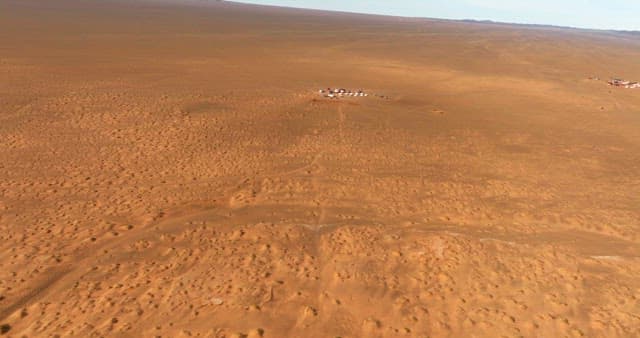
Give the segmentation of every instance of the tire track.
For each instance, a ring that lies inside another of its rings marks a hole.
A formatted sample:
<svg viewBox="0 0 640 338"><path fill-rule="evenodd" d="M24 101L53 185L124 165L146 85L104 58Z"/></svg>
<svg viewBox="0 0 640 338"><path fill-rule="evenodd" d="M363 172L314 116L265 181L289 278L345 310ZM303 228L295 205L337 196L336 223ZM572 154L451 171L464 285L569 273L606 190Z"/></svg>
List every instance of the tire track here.
<svg viewBox="0 0 640 338"><path fill-rule="evenodd" d="M150 225L137 231L137 233L124 236L105 242L99 245L95 245L79 251L74 258L70 259L70 263L63 267L49 269L44 280L26 292L10 305L0 311L0 322L4 322L9 317L21 308L26 307L44 298L55 291L61 291L67 286L78 280L83 274L87 272L83 267L91 266L91 262L98 261L99 255L129 244L139 241L151 236L157 236L160 231L164 234L170 233L183 228L186 221L205 217L209 220L217 218L222 219L227 217L214 212L217 208L209 208L207 209L198 211L160 221L154 225Z"/></svg>
<svg viewBox="0 0 640 338"><path fill-rule="evenodd" d="M14 302L4 309L0 310L0 323L2 323L15 312L41 298L40 296L44 294L49 288L58 282L75 269L71 268L73 267L68 266L63 268L52 268L45 272L46 276L42 282L36 284L36 286L26 291L23 295L18 297L18 300Z"/></svg>

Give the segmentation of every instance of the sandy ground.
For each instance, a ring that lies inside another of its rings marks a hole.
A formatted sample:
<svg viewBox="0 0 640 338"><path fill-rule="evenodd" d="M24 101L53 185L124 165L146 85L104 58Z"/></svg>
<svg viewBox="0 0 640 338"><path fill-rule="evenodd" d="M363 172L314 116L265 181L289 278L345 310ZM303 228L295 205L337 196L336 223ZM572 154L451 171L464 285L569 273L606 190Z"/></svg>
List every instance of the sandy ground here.
<svg viewBox="0 0 640 338"><path fill-rule="evenodd" d="M0 4L0 332L9 337L577 337L640 337L640 90L613 89L588 76L616 76L640 81L640 40L632 35L574 30L335 14L213 2L178 6L157 2L124 2L3 0ZM331 86L359 88L391 97L324 100L315 91Z"/></svg>

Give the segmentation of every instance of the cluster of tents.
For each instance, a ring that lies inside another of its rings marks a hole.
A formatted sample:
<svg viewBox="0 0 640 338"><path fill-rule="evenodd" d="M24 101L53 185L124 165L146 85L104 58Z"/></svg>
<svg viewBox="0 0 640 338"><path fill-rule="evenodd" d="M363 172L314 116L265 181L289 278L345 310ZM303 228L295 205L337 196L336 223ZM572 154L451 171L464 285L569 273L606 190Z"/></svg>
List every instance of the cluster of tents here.
<svg viewBox="0 0 640 338"><path fill-rule="evenodd" d="M318 93L323 96L327 98L349 97L366 97L370 95L362 90L353 91L348 89L340 88L328 88L326 89L320 89Z"/></svg>

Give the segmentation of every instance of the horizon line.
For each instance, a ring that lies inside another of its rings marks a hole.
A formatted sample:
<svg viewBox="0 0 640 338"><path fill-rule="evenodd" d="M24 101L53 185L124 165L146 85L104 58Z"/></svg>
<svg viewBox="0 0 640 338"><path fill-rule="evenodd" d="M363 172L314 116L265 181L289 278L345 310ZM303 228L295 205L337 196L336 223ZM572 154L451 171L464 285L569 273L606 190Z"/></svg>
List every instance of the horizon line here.
<svg viewBox="0 0 640 338"><path fill-rule="evenodd" d="M289 9L316 11L332 13L352 14L370 16L377 16L393 18L419 19L430 20L434 20L488 24L522 26L545 28L568 29L601 32L606 32L627 33L632 34L636 33L640 34L640 29L597 28L583 27L566 25L562 25L539 23L529 23L519 22L499 21L488 19L460 18L443 18L423 16L411 16L395 14L387 14L372 12L361 12L345 10L338 10L318 8L301 7L272 4L267 4L248 2L244 0L216 0L223 2L238 3L238 4Z"/></svg>

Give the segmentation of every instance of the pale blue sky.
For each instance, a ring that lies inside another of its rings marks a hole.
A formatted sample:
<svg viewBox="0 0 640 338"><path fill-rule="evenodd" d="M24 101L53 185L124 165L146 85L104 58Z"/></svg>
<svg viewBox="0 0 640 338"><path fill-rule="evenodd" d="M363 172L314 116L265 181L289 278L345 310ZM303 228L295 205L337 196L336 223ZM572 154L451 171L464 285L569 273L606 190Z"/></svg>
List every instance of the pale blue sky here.
<svg viewBox="0 0 640 338"><path fill-rule="evenodd" d="M629 30L640 30L640 0L485 0L369 0L365 1L343 0L239 0L239 2L309 8L392 15L436 18L489 20L516 23L545 24L585 28Z"/></svg>

